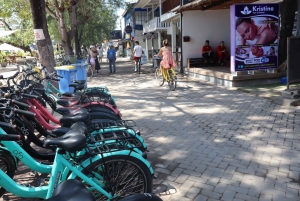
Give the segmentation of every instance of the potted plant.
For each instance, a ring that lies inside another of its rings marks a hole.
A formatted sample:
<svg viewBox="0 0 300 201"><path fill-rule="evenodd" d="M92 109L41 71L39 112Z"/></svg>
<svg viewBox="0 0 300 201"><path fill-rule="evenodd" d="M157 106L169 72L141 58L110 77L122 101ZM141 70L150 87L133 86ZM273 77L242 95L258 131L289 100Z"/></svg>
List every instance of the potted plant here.
<svg viewBox="0 0 300 201"><path fill-rule="evenodd" d="M5 53L1 51L0 54L0 61L1 67L6 67L7 65L6 54Z"/></svg>

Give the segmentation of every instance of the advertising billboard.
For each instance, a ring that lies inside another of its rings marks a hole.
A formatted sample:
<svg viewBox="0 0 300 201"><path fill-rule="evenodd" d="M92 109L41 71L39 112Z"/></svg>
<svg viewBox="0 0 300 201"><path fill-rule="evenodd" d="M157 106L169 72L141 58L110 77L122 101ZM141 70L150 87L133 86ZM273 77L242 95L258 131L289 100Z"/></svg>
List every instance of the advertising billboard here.
<svg viewBox="0 0 300 201"><path fill-rule="evenodd" d="M231 29L231 71L233 72L240 71L257 70L277 68L278 64L279 24L279 4L235 4L230 7Z"/></svg>

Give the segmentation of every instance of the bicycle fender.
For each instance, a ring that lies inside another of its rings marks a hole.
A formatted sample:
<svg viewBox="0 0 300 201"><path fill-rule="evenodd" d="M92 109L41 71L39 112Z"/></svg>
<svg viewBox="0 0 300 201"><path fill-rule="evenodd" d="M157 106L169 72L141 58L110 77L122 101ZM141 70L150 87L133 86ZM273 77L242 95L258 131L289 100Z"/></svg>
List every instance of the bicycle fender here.
<svg viewBox="0 0 300 201"><path fill-rule="evenodd" d="M14 159L15 165L16 170L17 168L18 160L17 162L18 159L12 154L11 153L6 147L4 147L0 146L0 153L3 152L5 152L9 154L10 155L12 155L10 156Z"/></svg>
<svg viewBox="0 0 300 201"><path fill-rule="evenodd" d="M152 167L148 161L149 160L144 159L141 155L133 151L125 150L121 150L123 151L110 152L112 153L99 154L95 155L91 160L90 158L85 160L85 161L81 163L80 167L78 167L78 170L82 172L84 168L85 168L92 163L98 160L102 160L103 157L105 157L117 155L121 155L126 156L130 155L130 156L135 158L139 160L145 164L148 169L149 169L151 174L154 175L154 172ZM71 173L71 175L67 178L69 179L73 179L77 176L73 173Z"/></svg>

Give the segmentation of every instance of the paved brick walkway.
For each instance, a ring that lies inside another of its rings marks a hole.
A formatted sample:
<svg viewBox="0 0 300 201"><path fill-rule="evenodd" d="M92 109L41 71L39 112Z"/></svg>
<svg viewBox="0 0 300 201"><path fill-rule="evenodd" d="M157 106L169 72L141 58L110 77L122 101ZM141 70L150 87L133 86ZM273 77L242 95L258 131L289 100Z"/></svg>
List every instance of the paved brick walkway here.
<svg viewBox="0 0 300 201"><path fill-rule="evenodd" d="M106 85L116 100L119 108L123 115L123 119L132 119L136 121L149 147L149 158L158 177L155 181L156 192L168 190L160 194L163 200L195 201L218 200L230 201L253 200L269 200L278 201L291 200L300 200L299 191L300 187L299 182L300 165L298 160L300 156L300 135L300 115L298 110L294 108L286 108L276 105L268 100L238 91L232 90L206 83L180 77L177 90L171 93L166 86L160 87L155 82L152 68L143 68L143 74L139 75L131 73L133 67L127 67L132 64L124 62L117 65L117 74L109 75L106 66L101 71L101 75L88 84L95 86Z"/></svg>

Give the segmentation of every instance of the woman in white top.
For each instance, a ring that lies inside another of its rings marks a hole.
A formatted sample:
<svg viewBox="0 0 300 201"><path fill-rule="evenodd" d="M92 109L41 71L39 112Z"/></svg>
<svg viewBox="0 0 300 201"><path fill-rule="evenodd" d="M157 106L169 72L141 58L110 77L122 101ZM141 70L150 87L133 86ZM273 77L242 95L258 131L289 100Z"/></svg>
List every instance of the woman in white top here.
<svg viewBox="0 0 300 201"><path fill-rule="evenodd" d="M102 46L98 48L98 58L100 64L102 61L103 54L103 50Z"/></svg>

